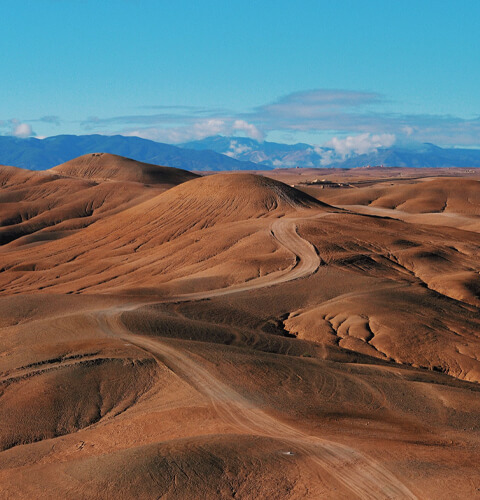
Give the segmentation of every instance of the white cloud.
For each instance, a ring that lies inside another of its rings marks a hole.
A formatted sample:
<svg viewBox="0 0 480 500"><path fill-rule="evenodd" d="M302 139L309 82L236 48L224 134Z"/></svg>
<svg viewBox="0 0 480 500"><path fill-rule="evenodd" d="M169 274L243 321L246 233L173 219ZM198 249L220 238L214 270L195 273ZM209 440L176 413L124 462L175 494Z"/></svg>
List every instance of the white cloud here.
<svg viewBox="0 0 480 500"><path fill-rule="evenodd" d="M351 152L368 152L388 144L392 137L399 142L406 139L422 142L431 142L444 146L480 146L480 117L469 118L447 115L417 114L405 114L391 109L395 103L380 94L373 92L333 89L315 89L287 94L273 101L239 113L224 109L212 108L193 108L189 106L156 106L161 112L157 114L117 116L106 118L92 117L81 123L88 130L97 130L101 133L124 133L164 142L177 143L201 139L210 135L244 135L260 141L264 139L264 134L273 133L290 134L292 142L298 138L303 141L306 134L333 137L332 142L338 150L347 155ZM55 117L47 117L41 119L54 121Z"/></svg>
<svg viewBox="0 0 480 500"><path fill-rule="evenodd" d="M229 130L223 120L213 119L209 119L189 125L174 127L151 127L125 130L121 132L125 136L135 136L159 142L174 143L180 143L195 140L199 140L209 136L221 134L228 135Z"/></svg>
<svg viewBox="0 0 480 500"><path fill-rule="evenodd" d="M379 148L392 146L396 140L396 136L393 134L375 134L365 133L355 136L349 136L345 138L341 138L335 137L326 143L325 146L333 148L337 154L344 158L352 154L367 154L375 151Z"/></svg>
<svg viewBox="0 0 480 500"><path fill-rule="evenodd" d="M244 120L235 120L232 126L232 130L234 133L239 132L243 132L246 136L259 141L263 141L263 134L255 125Z"/></svg>
<svg viewBox="0 0 480 500"><path fill-rule="evenodd" d="M246 153L252 151L252 150L253 149L246 145L238 144L238 142L234 140L233 139L230 143L228 151L224 153L226 155L235 158L237 158L244 153Z"/></svg>
<svg viewBox="0 0 480 500"><path fill-rule="evenodd" d="M214 118L210 118L194 122L191 124L174 127L155 127L132 129L126 130L122 132L123 135L134 136L161 142L174 143L180 143L195 140L199 140L210 136L219 135L230 136L240 132L251 138L259 140L263 139L263 134L252 124L244 120L238 120Z"/></svg>
<svg viewBox="0 0 480 500"><path fill-rule="evenodd" d="M31 125L27 123L22 122L15 118L7 120L0 120L0 130L4 129L0 134L4 134L14 136L20 138L26 138L32 136L36 136L35 132L32 129Z"/></svg>
<svg viewBox="0 0 480 500"><path fill-rule="evenodd" d="M159 142L172 143L178 143L189 139L181 128L148 127L150 128L130 129L121 131L120 134L126 136L132 136Z"/></svg>
<svg viewBox="0 0 480 500"><path fill-rule="evenodd" d="M419 142L431 142L444 146L480 146L480 117L466 118L449 115L417 114L406 114L390 111L392 104L381 95L371 92L361 92L330 89L319 89L293 93L282 97L274 102L257 107L253 112L243 114L241 117L254 123L267 133L271 131L280 131L316 133L322 132L334 135L361 134L394 135L398 138L406 137Z"/></svg>
<svg viewBox="0 0 480 500"><path fill-rule="evenodd" d="M201 139L210 136L227 133L225 132L229 128L225 120L220 119L216 118L210 118L212 119L203 120L194 124L189 131L189 127L185 127L185 132L191 134L192 139Z"/></svg>
<svg viewBox="0 0 480 500"><path fill-rule="evenodd" d="M12 135L19 138L26 138L31 136L34 135L32 128L29 124L25 123L17 123L19 124L14 124L14 127L12 131Z"/></svg>
<svg viewBox="0 0 480 500"><path fill-rule="evenodd" d="M411 126L406 125L401 129L403 133L404 132L407 137L409 137L414 133L416 129L415 128Z"/></svg>
<svg viewBox="0 0 480 500"><path fill-rule="evenodd" d="M332 163L337 159L335 151L326 148L317 146L312 149L321 157L320 162L321 166L326 166Z"/></svg>

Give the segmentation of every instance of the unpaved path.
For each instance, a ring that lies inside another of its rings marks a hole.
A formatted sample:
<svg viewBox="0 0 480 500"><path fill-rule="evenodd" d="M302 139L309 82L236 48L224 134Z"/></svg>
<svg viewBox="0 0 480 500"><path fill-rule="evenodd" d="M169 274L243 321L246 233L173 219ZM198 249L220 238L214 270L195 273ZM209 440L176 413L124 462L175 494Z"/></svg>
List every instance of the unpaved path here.
<svg viewBox="0 0 480 500"><path fill-rule="evenodd" d="M200 300L208 298L223 296L228 294L252 290L283 283L308 276L314 273L320 265L320 259L314 246L309 242L300 237L297 232L297 228L295 219L287 218L282 218L274 220L270 227L272 237L293 254L295 258L295 263L286 269L270 273L243 283L229 286L224 288L179 295L168 299L168 301L181 302ZM320 216L328 215L322 213Z"/></svg>
<svg viewBox="0 0 480 500"><path fill-rule="evenodd" d="M146 351L160 363L165 365L210 400L220 418L240 432L279 439L285 442L287 446L282 452L294 456L299 453L333 476L340 483L352 493L351 498L357 497L363 499L416 499L415 495L389 471L377 462L347 446L309 435L275 418L253 404L229 386L216 377L184 350L178 349L160 339L132 334L120 320L121 312L97 318L103 323L103 330Z"/></svg>
<svg viewBox="0 0 480 500"><path fill-rule="evenodd" d="M220 417L241 432L275 438L291 443L294 453L300 453L331 474L355 496L364 499L412 499L416 496L390 472L380 464L349 447L312 436L278 420L255 406L249 401L213 375L184 350L178 349L158 338L147 337L134 334L127 330L120 317L123 311L135 309L134 304L113 307L96 315L99 324L105 333L119 337L146 351L187 381L201 393L210 399ZM282 218L274 221L271 225L272 236L295 256L295 264L284 270L280 271L240 284L221 289L192 293L169 299L173 301L189 301L221 296L242 291L246 291L282 283L308 276L315 272L320 264L320 259L313 245L299 236L296 230L296 223L294 219Z"/></svg>

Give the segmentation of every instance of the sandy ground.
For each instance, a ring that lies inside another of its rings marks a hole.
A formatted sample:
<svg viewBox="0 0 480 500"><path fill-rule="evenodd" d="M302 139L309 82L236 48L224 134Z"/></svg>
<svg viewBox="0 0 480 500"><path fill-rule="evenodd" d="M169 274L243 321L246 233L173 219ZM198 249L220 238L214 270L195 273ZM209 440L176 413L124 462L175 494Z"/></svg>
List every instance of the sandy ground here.
<svg viewBox="0 0 480 500"><path fill-rule="evenodd" d="M270 175L290 185L252 174L221 174L199 178L107 155L83 158L43 174L1 167L0 334L0 498L474 498L480 495L480 241L478 235L480 184L472 172L438 172L374 169L341 172L275 171ZM323 179L329 174L337 185L298 183L298 177Z"/></svg>

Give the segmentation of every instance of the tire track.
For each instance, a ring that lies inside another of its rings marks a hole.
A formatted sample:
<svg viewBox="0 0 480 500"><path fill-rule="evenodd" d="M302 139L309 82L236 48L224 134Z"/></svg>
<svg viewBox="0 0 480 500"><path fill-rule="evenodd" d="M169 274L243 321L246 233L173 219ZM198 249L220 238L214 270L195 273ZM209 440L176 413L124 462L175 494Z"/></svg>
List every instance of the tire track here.
<svg viewBox="0 0 480 500"><path fill-rule="evenodd" d="M164 364L178 375L185 379L202 394L210 399L219 416L241 432L279 439L289 442L295 449L332 475L358 498L367 499L412 499L417 498L393 474L376 461L359 453L350 447L312 436L278 420L254 405L230 387L217 378L187 354L159 340L130 333L126 328L118 325L115 331L121 330L120 337L153 355L160 362Z"/></svg>
<svg viewBox="0 0 480 500"><path fill-rule="evenodd" d="M96 314L101 329L109 335L118 337L142 349L183 378L211 401L219 416L242 433L254 434L288 441L294 448L332 475L354 495L362 499L416 499L415 495L398 479L388 470L379 463L347 446L309 435L287 424L280 421L263 411L213 375L205 368L182 350L175 348L159 339L137 335L130 332L121 321L121 313L136 307L132 304L112 308ZM295 264L288 269L272 273L245 283L221 289L188 294L168 299L169 302L190 301L198 300L266 287L309 276L317 270L320 265L320 259L314 246L297 234L295 219L282 218L274 221L270 226L272 237L288 250L295 255Z"/></svg>
<svg viewBox="0 0 480 500"><path fill-rule="evenodd" d="M171 297L165 301L172 302L183 302L200 300L210 298L223 296L235 293L253 290L275 285L306 277L316 272L321 263L320 259L314 246L309 242L300 237L297 232L296 219L286 218L275 219L270 226L270 232L272 237L282 246L294 255L295 259L295 263L287 269L273 272L246 282L219 289L197 292ZM328 214L321 214L322 217Z"/></svg>

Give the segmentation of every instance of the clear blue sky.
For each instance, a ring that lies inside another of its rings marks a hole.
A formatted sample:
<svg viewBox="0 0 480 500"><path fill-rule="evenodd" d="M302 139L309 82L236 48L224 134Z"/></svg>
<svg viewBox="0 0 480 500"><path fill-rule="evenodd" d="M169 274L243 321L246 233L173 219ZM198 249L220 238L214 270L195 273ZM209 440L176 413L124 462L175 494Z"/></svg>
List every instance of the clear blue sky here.
<svg viewBox="0 0 480 500"><path fill-rule="evenodd" d="M116 133L133 134L167 142L179 142L217 133L245 135L288 142L304 141L320 145L336 137L377 135L380 142L414 140L434 142L441 145L480 146L480 2L476 0L291 1L159 0L26 0L20 1L4 0L1 15L0 134L48 136L63 133Z"/></svg>

